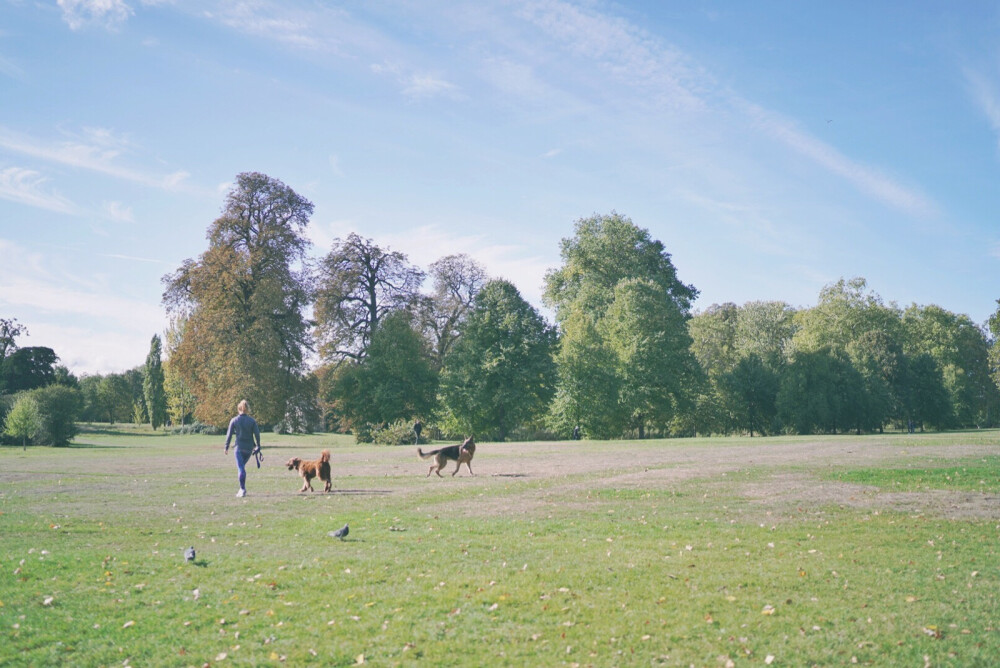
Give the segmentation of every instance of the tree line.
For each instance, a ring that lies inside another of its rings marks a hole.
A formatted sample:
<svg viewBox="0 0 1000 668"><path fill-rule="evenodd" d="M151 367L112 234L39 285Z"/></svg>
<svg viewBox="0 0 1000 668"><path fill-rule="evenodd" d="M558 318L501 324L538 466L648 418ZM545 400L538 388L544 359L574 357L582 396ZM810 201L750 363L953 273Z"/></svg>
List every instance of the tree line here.
<svg viewBox="0 0 1000 668"><path fill-rule="evenodd" d="M464 254L442 257L422 271L406 255L355 234L334 241L326 255L312 260L304 233L314 206L279 180L260 173L242 173L227 196L220 216L208 227L208 249L164 278L163 301L172 322L163 340L154 336L145 365L121 374L75 379L50 359L12 346L18 324L10 320L0 336L0 378L21 378L30 358L52 372L38 387L61 384L79 392L79 415L90 419L225 426L240 398L248 399L259 422L279 432L350 431L363 442L404 442L416 418L441 437L473 434L483 439L564 438L576 430L593 439L721 434L837 433L995 426L1000 418L1000 345L1000 308L985 328L937 306L887 304L859 277L823 287L816 307L796 308L782 302L726 303L691 312L698 290L681 281L663 244L617 212L580 219L560 245L561 265L545 274L543 300L556 319L552 325L507 280L489 277L483 267ZM7 394L32 389L13 384Z"/></svg>

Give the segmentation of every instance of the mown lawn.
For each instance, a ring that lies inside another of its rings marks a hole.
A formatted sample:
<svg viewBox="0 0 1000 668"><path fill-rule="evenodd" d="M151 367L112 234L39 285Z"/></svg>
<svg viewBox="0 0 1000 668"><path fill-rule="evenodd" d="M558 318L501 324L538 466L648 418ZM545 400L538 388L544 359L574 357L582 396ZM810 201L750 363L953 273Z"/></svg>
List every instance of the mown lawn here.
<svg viewBox="0 0 1000 668"><path fill-rule="evenodd" d="M800 439L726 439L593 443L481 444L472 468L478 475L427 479L413 448L358 447L349 437L265 435L265 465L250 470L247 499L235 499L235 467L216 436L164 436L140 429L89 429L72 448L0 448L0 665L392 665L797 666L820 665L993 666L1000 663L1000 433ZM334 451L334 494L296 494L300 480L281 465L292 455L315 457L323 447ZM347 541L326 535L349 521ZM188 545L198 552L194 564L182 559Z"/></svg>

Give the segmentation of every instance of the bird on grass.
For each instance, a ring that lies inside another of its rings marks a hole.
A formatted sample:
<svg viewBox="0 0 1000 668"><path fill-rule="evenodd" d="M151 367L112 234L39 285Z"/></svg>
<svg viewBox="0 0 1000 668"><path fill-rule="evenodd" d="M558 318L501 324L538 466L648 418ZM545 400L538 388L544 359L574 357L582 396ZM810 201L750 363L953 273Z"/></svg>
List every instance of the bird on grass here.
<svg viewBox="0 0 1000 668"><path fill-rule="evenodd" d="M342 540L348 535L349 531L349 527L346 523L343 527L335 531L328 532L329 536L338 538Z"/></svg>
<svg viewBox="0 0 1000 668"><path fill-rule="evenodd" d="M192 562L196 559L196 555L193 545L185 550L184 555L187 562Z"/></svg>

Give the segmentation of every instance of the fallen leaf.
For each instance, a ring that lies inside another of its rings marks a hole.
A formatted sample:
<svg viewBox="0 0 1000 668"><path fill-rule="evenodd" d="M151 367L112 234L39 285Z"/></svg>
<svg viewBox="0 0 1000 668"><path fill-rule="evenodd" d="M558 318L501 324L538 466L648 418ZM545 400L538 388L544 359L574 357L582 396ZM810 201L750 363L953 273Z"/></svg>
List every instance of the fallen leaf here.
<svg viewBox="0 0 1000 668"><path fill-rule="evenodd" d="M769 654L765 657L764 663L765 661L765 664L769 665L774 662L775 658L773 655Z"/></svg>
<svg viewBox="0 0 1000 668"><path fill-rule="evenodd" d="M769 604L764 606L761 612L762 614L767 615L773 615L775 612L775 608L771 605Z"/></svg>
<svg viewBox="0 0 1000 668"><path fill-rule="evenodd" d="M359 654L356 658L356 665L360 665L365 663L365 658L363 653Z"/></svg>
<svg viewBox="0 0 1000 668"><path fill-rule="evenodd" d="M129 620L123 624L123 628L128 628L135 625L135 621L133 620Z"/></svg>

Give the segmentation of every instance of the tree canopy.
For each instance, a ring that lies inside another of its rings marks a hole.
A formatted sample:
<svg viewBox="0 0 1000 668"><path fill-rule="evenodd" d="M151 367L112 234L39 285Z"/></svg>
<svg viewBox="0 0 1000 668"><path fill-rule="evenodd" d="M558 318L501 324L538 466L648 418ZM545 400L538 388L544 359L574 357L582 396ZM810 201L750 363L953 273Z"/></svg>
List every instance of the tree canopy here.
<svg viewBox="0 0 1000 668"><path fill-rule="evenodd" d="M310 302L310 283L304 256L309 243L304 233L314 206L282 182L259 173L241 173L226 198L223 214L210 225L208 233L209 248L196 261L187 259L175 273L165 277L164 302L174 314L186 320L179 344L172 351L171 364L197 399L195 416L205 423L224 426L240 399L248 399L259 421L272 424L284 418L289 398L297 393L305 371L304 354L312 346L303 312Z"/></svg>

